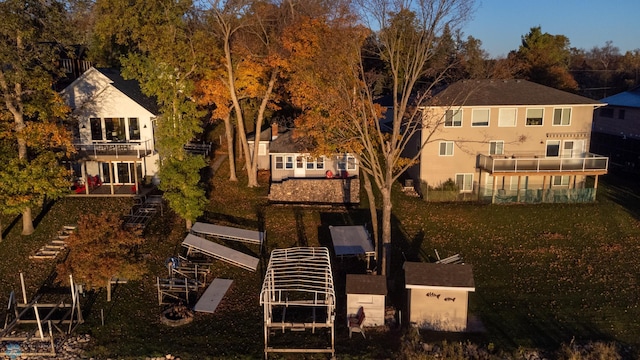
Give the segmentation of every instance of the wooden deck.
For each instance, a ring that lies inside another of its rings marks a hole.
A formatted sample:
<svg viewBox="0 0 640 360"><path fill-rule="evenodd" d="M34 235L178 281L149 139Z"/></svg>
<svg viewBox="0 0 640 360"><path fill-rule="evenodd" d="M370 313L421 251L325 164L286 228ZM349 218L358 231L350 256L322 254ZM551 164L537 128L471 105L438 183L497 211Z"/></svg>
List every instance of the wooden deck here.
<svg viewBox="0 0 640 360"><path fill-rule="evenodd" d="M76 193L72 191L72 192L66 196L73 197L129 197L142 196L150 194L155 188L154 186L144 186L140 187L139 191L136 195L135 189L132 184L126 185L113 185L113 190L111 184L103 184L99 186L94 188L90 188L88 195L86 192Z"/></svg>

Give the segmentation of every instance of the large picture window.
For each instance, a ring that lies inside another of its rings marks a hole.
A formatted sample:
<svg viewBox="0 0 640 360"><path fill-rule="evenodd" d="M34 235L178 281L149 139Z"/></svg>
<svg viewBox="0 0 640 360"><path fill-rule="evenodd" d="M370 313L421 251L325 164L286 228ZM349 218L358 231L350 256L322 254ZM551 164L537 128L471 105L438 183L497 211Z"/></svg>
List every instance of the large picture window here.
<svg viewBox="0 0 640 360"><path fill-rule="evenodd" d="M90 118L91 135L91 139L95 141L103 140L102 127L102 123L100 118Z"/></svg>
<svg viewBox="0 0 640 360"><path fill-rule="evenodd" d="M499 117L498 126L501 127L514 127L516 126L517 110L516 108L503 108L499 110Z"/></svg>
<svg viewBox="0 0 640 360"><path fill-rule="evenodd" d="M447 110L445 114L445 127L461 127L462 125L462 110Z"/></svg>
<svg viewBox="0 0 640 360"><path fill-rule="evenodd" d="M138 118L128 118L129 134L129 140L139 140L141 139L140 135L140 131L139 122Z"/></svg>
<svg viewBox="0 0 640 360"><path fill-rule="evenodd" d="M117 142L126 141L125 126L125 118L104 118L106 134L106 139L110 141Z"/></svg>
<svg viewBox="0 0 640 360"><path fill-rule="evenodd" d="M567 126L571 124L571 108L556 108L558 109L554 109L554 114L553 125L556 126Z"/></svg>

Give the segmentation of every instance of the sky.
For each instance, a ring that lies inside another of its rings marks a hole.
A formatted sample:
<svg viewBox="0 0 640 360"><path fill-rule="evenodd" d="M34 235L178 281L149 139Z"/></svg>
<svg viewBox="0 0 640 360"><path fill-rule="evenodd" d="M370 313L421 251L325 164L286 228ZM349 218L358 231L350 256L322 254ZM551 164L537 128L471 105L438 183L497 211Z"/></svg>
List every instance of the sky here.
<svg viewBox="0 0 640 360"><path fill-rule="evenodd" d="M610 39L613 45L619 48L621 53L640 48L640 0L612 0L606 1L584 0L476 0L474 12L471 19L462 28L465 38L470 35L482 41L482 48L489 53L490 57L505 57L512 50L517 50L521 43L521 37L529 32L532 27L540 26L543 33L566 36L570 41L570 46L589 50L595 46L602 47Z"/></svg>

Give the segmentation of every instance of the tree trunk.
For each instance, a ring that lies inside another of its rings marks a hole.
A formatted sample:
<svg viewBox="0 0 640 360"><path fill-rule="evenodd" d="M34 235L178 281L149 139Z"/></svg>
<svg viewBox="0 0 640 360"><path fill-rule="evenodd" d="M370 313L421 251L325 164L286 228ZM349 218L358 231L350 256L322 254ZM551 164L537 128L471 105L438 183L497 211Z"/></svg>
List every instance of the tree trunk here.
<svg viewBox="0 0 640 360"><path fill-rule="evenodd" d="M0 218L0 242L4 241L3 240L3 231L2 222Z"/></svg>
<svg viewBox="0 0 640 360"><path fill-rule="evenodd" d="M189 231L190 231L190 230L192 226L192 221L190 219L186 219L185 221L186 225L186 230Z"/></svg>
<svg viewBox="0 0 640 360"><path fill-rule="evenodd" d="M362 177L364 181L364 186L368 197L371 220L371 224L373 233L373 240L375 245L376 243L377 265L378 271L381 271L382 267L381 261L382 257L380 242L379 233L377 212L376 205L376 201L372 186L371 181L368 174L362 171Z"/></svg>
<svg viewBox="0 0 640 360"><path fill-rule="evenodd" d="M383 204L382 213L382 250L381 273L382 275L387 276L389 273L390 260L391 256L390 252L391 236L391 213L392 209L391 196L391 184L388 184L388 187L383 187L381 190Z"/></svg>
<svg viewBox="0 0 640 360"><path fill-rule="evenodd" d="M255 138L253 146L253 152L247 166L249 182L248 183L248 187L258 187L257 175L259 155L259 145L261 134L261 128L264 121L264 115L277 79L278 72L277 68L272 71L270 79L259 109L255 127Z"/></svg>
<svg viewBox="0 0 640 360"><path fill-rule="evenodd" d="M225 131L225 135L227 143L227 148L229 164L229 173L230 171L229 180L232 181L237 181L237 177L235 164L234 147L234 143L233 128L231 122L231 115L229 114L224 118Z"/></svg>
<svg viewBox="0 0 640 360"><path fill-rule="evenodd" d="M22 215L22 235L29 235L33 234L34 230L32 215L32 212L30 207L28 207L23 210Z"/></svg>

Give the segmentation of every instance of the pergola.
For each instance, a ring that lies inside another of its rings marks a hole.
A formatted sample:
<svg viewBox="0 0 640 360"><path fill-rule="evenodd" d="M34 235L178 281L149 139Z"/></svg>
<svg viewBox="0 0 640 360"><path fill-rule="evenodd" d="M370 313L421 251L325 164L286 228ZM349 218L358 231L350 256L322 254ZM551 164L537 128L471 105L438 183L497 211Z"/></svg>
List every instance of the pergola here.
<svg viewBox="0 0 640 360"><path fill-rule="evenodd" d="M333 358L335 354L335 295L333 278L331 269L329 249L322 247L296 247L298 248L277 249L272 251L269 263L266 272L260 296L260 302L264 307L264 323L265 359L270 352L294 353L331 353ZM330 346L314 348L275 348L270 345L270 336L277 329L295 331L305 331L310 329L314 335L317 329L327 329L330 333Z"/></svg>

